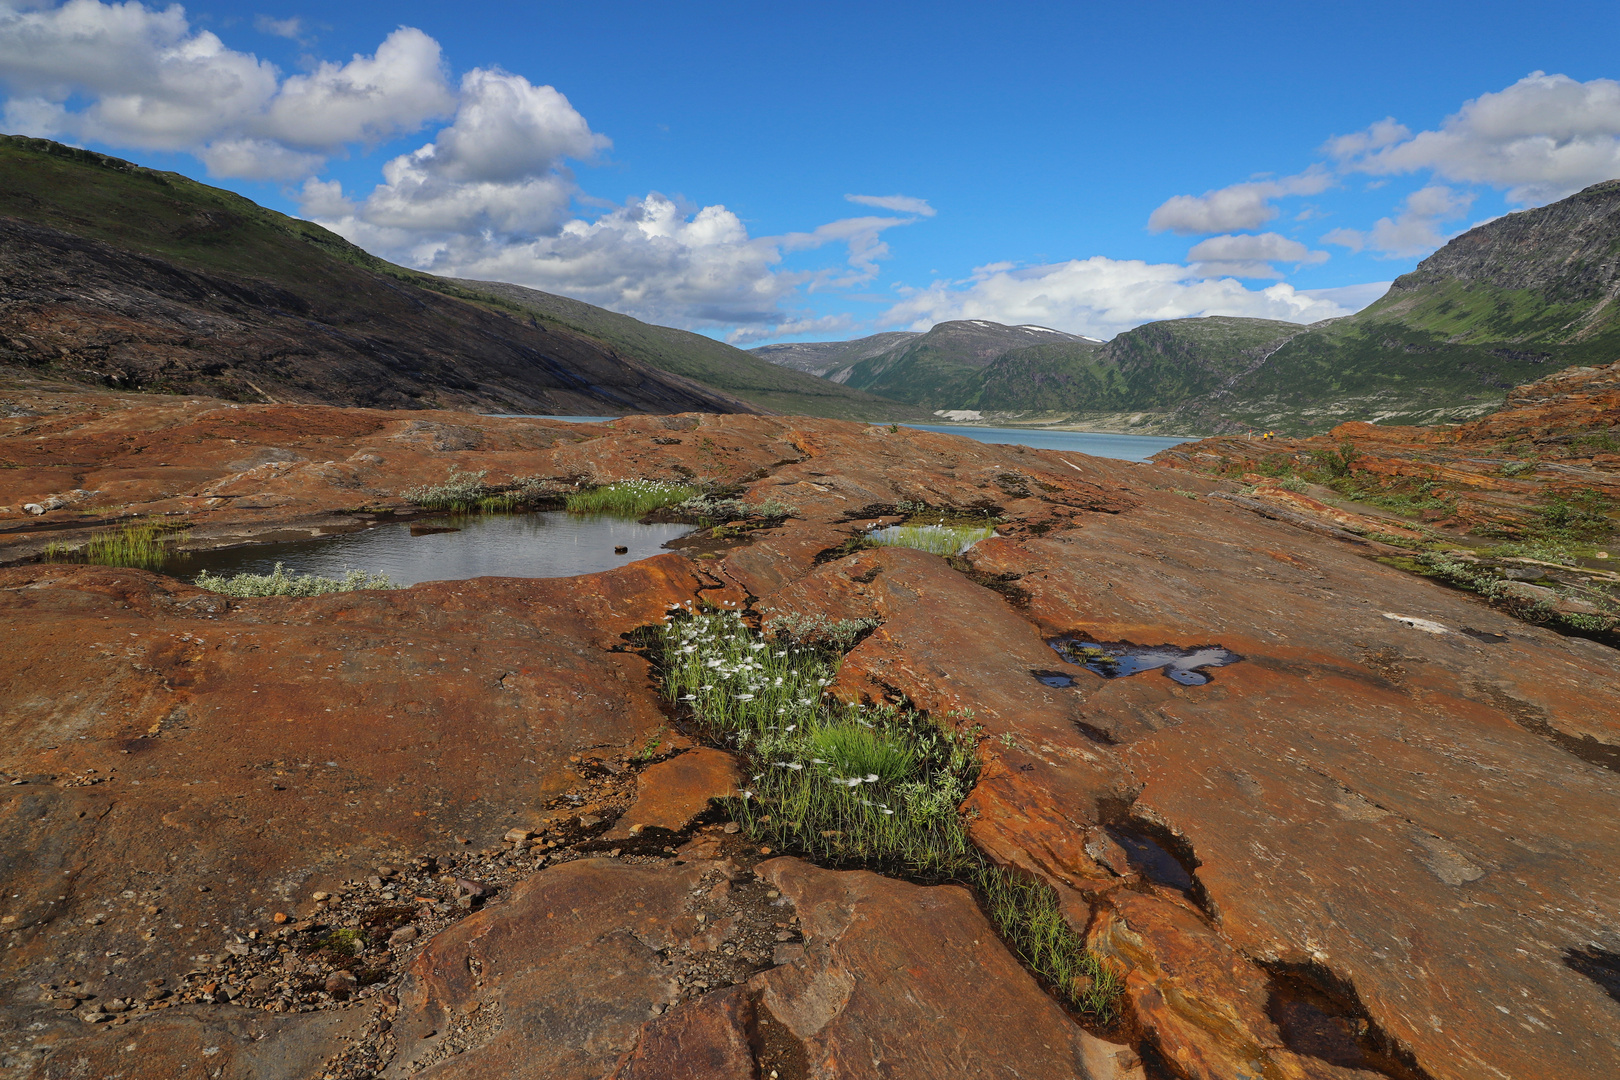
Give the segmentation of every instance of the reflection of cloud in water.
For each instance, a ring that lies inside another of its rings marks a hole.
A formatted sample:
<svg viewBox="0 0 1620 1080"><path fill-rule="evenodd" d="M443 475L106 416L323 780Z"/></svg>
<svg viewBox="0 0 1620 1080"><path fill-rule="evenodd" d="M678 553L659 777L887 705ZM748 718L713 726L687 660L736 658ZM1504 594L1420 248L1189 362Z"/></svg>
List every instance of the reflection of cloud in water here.
<svg viewBox="0 0 1620 1080"><path fill-rule="evenodd" d="M1219 646L1184 648L1168 645L1138 646L1127 643L1098 643L1071 636L1050 639L1048 644L1066 662L1081 666L1104 678L1124 677L1152 670L1162 670L1167 677L1183 685L1204 685L1213 677L1198 669L1224 666L1240 661L1242 657ZM1072 677L1056 672L1036 672L1036 677L1049 686L1072 686Z"/></svg>
<svg viewBox="0 0 1620 1080"><path fill-rule="evenodd" d="M408 521L329 536L198 552L165 567L165 573L190 579L203 569L215 574L269 573L278 561L290 572L340 578L351 567L387 575L397 587L432 580L458 580L484 576L559 577L599 572L662 553L666 542L693 531L688 524L642 524L629 518L549 512L437 517L417 520L415 536Z"/></svg>

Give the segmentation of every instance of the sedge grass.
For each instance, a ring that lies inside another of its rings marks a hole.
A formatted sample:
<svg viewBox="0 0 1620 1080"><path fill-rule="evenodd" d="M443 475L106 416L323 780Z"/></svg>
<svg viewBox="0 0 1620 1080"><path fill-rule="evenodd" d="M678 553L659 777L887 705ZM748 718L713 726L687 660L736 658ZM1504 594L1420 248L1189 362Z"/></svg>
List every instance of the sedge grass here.
<svg viewBox="0 0 1620 1080"><path fill-rule="evenodd" d="M872 531L864 537L871 545L908 547L943 556L955 556L961 554L974 544L995 535L994 525L955 525L937 524L933 525L896 525Z"/></svg>
<svg viewBox="0 0 1620 1080"><path fill-rule="evenodd" d="M53 541L46 546L43 556L45 562L72 563L157 570L176 555L175 545L180 536L174 531L155 524L130 524L113 529L96 531L83 545L75 547Z"/></svg>
<svg viewBox="0 0 1620 1080"><path fill-rule="evenodd" d="M567 512L579 514L605 514L627 517L640 517L653 511L682 503L698 495L701 490L695 486L655 481L633 480L618 482L589 489L567 496L566 505Z"/></svg>
<svg viewBox="0 0 1620 1080"><path fill-rule="evenodd" d="M1106 1018L1111 1017L1123 985L1118 973L1085 948L1083 939L1064 918L1056 891L1042 882L998 868L981 866L975 877L990 918L1009 945L1031 970L1080 1010Z"/></svg>
<svg viewBox="0 0 1620 1080"><path fill-rule="evenodd" d="M1083 939L1065 921L1055 892L1046 885L988 865L969 842L959 808L977 776L976 727L938 725L911 710L836 705L823 696L835 672L837 652L781 634L771 640L751 630L735 612L671 617L658 634L666 694L675 704L688 706L711 739L737 748L752 778L728 809L755 840L805 854L819 863L967 882L977 889L999 933L1036 976L1079 1009L1108 1020L1114 1016L1119 978L1084 947Z"/></svg>
<svg viewBox="0 0 1620 1080"><path fill-rule="evenodd" d="M282 563L277 562L271 574L241 573L229 576L217 575L204 571L195 578L194 585L233 598L248 598L278 596L305 597L337 592L394 588L389 578L381 574L371 574L361 570L349 570L343 578L329 578L306 574L287 574Z"/></svg>

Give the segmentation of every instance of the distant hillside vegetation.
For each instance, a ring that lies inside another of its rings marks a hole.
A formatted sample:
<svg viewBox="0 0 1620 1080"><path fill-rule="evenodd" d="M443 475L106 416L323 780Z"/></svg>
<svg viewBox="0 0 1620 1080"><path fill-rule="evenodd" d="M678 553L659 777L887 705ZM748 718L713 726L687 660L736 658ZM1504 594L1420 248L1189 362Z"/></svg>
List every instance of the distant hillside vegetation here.
<svg viewBox="0 0 1620 1080"><path fill-rule="evenodd" d="M1224 317L1153 322L1120 335L1105 344L1084 346L1075 343L1031 346L1006 353L986 369L968 408L1005 411L1123 412L1159 409L1216 392L1261 364L1273 349L1305 329L1301 325L1278 321Z"/></svg>
<svg viewBox="0 0 1620 1080"><path fill-rule="evenodd" d="M776 411L877 419L910 418L915 410L771 366L727 345L555 297L546 303L567 306L567 318L544 313L531 290L514 289L522 304L481 283L460 283L386 263L320 226L272 211L233 193L115 158L42 140L0 136L0 361L84 382L142 391L204 394L245 401L292 401L397 408L442 407L549 414L695 411L732 412ZM709 382L702 376L758 394L759 401Z"/></svg>
<svg viewBox="0 0 1620 1080"><path fill-rule="evenodd" d="M492 296L515 308L592 337L637 360L735 396L767 410L788 414L863 420L914 420L925 414L919 410L770 363L734 346L688 331L654 325L577 300L513 284L462 279L442 279L455 287Z"/></svg>
<svg viewBox="0 0 1620 1080"><path fill-rule="evenodd" d="M975 393L986 369L1010 350L1038 345L1073 345L1084 351L1101 344L1090 339L1037 326L1009 326L984 320L962 320L939 323L926 333L902 340L886 351L862 358L846 358L841 365L827 372L825 378L930 409L957 408Z"/></svg>
<svg viewBox="0 0 1620 1080"><path fill-rule="evenodd" d="M1035 420L1184 433L1219 433L1257 426L1308 435L1349 419L1412 424L1466 420L1498 408L1509 389L1570 365L1608 363L1620 356L1620 182L1610 180L1551 205L1507 215L1458 236L1393 284L1386 296L1350 317L1309 325L1225 316L1144 324L1103 344L1068 335L1033 343L1017 328L979 321L945 323L880 353L827 369L826 377L935 410L976 409L1000 421ZM820 357L850 343L813 343Z"/></svg>

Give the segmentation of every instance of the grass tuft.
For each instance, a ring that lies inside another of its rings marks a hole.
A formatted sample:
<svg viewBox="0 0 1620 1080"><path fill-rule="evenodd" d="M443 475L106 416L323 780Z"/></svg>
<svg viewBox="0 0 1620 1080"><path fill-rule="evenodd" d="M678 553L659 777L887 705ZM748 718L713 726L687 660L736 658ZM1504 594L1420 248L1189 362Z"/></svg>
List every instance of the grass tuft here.
<svg viewBox="0 0 1620 1080"><path fill-rule="evenodd" d="M115 529L96 531L83 545L75 547L53 541L45 546L43 561L57 563L73 563L157 570L177 554L174 547L181 535L176 532L155 524L129 524Z"/></svg>
<svg viewBox="0 0 1620 1080"><path fill-rule="evenodd" d="M662 645L666 693L677 703L689 705L710 738L738 749L754 777L732 811L758 837L832 864L874 865L914 873L951 875L969 863L969 847L957 809L978 773L972 740L908 710L833 705L823 699L836 667L830 653L820 648L764 639L733 613L697 616L665 624Z"/></svg>
<svg viewBox="0 0 1620 1080"><path fill-rule="evenodd" d="M373 575L361 570L351 570L341 579L328 578L305 574L287 574L279 561L271 574L239 573L228 577L203 571L193 582L199 587L234 598L250 598L275 596L306 597L336 592L347 592L372 589L394 589L387 575Z"/></svg>
<svg viewBox="0 0 1620 1080"><path fill-rule="evenodd" d="M607 514L625 517L640 517L659 509L680 504L700 493L696 486L657 481L633 480L613 483L573 494L567 498L566 508L570 513L585 514Z"/></svg>

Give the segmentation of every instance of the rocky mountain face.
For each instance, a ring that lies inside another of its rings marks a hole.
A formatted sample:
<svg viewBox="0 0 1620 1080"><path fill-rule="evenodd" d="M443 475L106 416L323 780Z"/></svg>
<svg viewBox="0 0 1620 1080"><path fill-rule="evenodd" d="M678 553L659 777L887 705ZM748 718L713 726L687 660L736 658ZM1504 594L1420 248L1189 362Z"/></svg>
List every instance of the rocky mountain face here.
<svg viewBox="0 0 1620 1080"><path fill-rule="evenodd" d="M919 332L898 331L882 333L848 341L784 343L761 346L748 351L773 364L805 372L820 377L830 372L888 352L920 336Z"/></svg>
<svg viewBox="0 0 1620 1080"><path fill-rule="evenodd" d="M1552 205L1509 214L1459 236L1424 261L1413 272L1396 279L1389 295L1379 304L1386 309L1406 301L1428 288L1458 283L1466 287L1530 293L1539 306L1553 310L1565 305L1584 305L1579 315L1560 326L1540 325L1530 332L1550 338L1578 339L1620 317L1608 309L1620 284L1620 179L1595 185ZM1499 333L1513 330L1512 324L1498 322L1489 329Z"/></svg>
<svg viewBox="0 0 1620 1080"><path fill-rule="evenodd" d="M11 1074L165 1080L198 1069L257 1080L321 1077L838 1078L1038 1077L1077 1080L1605 1080L1620 1073L1620 833L1614 650L1515 619L1495 605L1390 565L1385 541L1260 504L1223 476L837 421L747 415L632 417L608 425L107 393L36 381L0 391L0 698L0 1051ZM966 886L889 866L830 866L751 834L735 785L750 782L659 685L658 627L690 607L803 626L858 625L825 692L834 702L907 703L966 742L979 764L960 808L974 854L1050 891L1053 948L1083 948L1122 980L1112 1018L1070 1010L1033 976ZM791 516L727 522L692 545L586 578L480 578L306 598L232 599L150 571L26 562L46 545L128 519L186 526L196 546L366 525L415 512L399 492L458 471L552 486L712 475L746 504L791 503ZM939 514L996 513L998 532L955 559L860 542L870 526L918 503ZM1075 642L1156 655L1224 657L1204 681L1083 661Z"/></svg>

